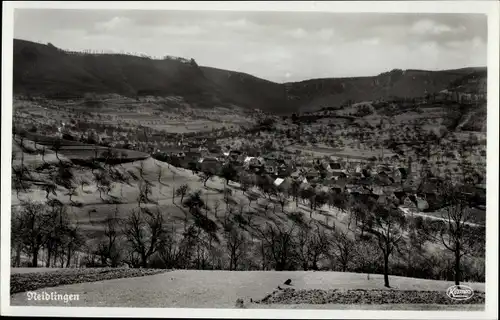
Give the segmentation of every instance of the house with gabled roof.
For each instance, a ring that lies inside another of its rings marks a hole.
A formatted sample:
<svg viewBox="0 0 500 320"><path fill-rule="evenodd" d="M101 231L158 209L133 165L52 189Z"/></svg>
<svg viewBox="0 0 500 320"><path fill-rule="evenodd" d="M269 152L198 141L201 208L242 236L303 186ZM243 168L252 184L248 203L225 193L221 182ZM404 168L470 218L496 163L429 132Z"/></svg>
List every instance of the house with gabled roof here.
<svg viewBox="0 0 500 320"><path fill-rule="evenodd" d="M381 171L381 172L374 176L373 178L373 182L378 185L385 186L393 185L394 181L385 171Z"/></svg>
<svg viewBox="0 0 500 320"><path fill-rule="evenodd" d="M328 170L341 170L343 169L341 164L338 162L329 162L328 166Z"/></svg>
<svg viewBox="0 0 500 320"><path fill-rule="evenodd" d="M414 212L418 209L415 203L411 200L409 196L405 196L403 200L403 206Z"/></svg>
<svg viewBox="0 0 500 320"><path fill-rule="evenodd" d="M278 164L276 160L272 159L267 159L265 162L264 167L264 171L269 174L277 174L278 170Z"/></svg>
<svg viewBox="0 0 500 320"><path fill-rule="evenodd" d="M204 158L200 158L198 162L198 166L201 172L202 171L207 171L211 172L215 174L216 173L222 168L222 164L217 158L213 157L208 157Z"/></svg>
<svg viewBox="0 0 500 320"><path fill-rule="evenodd" d="M335 169L330 172L330 174L335 180L340 179L344 179L348 177L346 170L340 169Z"/></svg>
<svg viewBox="0 0 500 320"><path fill-rule="evenodd" d="M289 177L285 178L276 178L275 182L274 180L274 184L278 189L278 190L282 192L286 192L290 189L292 181L293 180Z"/></svg>

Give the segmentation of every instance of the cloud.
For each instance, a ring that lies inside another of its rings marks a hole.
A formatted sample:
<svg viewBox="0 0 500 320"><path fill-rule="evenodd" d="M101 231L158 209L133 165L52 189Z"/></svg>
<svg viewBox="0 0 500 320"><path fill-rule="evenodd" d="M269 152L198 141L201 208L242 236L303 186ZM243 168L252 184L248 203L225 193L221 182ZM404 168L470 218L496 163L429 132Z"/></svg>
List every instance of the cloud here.
<svg viewBox="0 0 500 320"><path fill-rule="evenodd" d="M121 28L125 28L130 27L133 23L134 22L130 19L125 17L113 17L111 20L103 22L96 23L95 27L98 29L109 31L116 30Z"/></svg>
<svg viewBox="0 0 500 320"><path fill-rule="evenodd" d="M169 35L190 36L206 34L207 30L196 25L190 26L185 26L171 25L173 26L160 27L152 28L151 32L156 33L158 33L164 35Z"/></svg>
<svg viewBox="0 0 500 320"><path fill-rule="evenodd" d="M287 33L294 38L299 39L307 38L308 34L304 29L300 28L296 28L288 32Z"/></svg>
<svg viewBox="0 0 500 320"><path fill-rule="evenodd" d="M250 23L245 19L237 19L239 20L229 21L223 22L223 26L228 27L238 28L242 28L250 26Z"/></svg>
<svg viewBox="0 0 500 320"><path fill-rule="evenodd" d="M457 29L453 29L449 26L445 24L436 23L435 21L429 20L420 20L413 24L410 30L410 33L423 35L428 34L438 35L444 33L460 31Z"/></svg>
<svg viewBox="0 0 500 320"><path fill-rule="evenodd" d="M377 45L380 43L380 38L376 37L372 37L374 38L364 39L360 42L363 44L372 46Z"/></svg>
<svg viewBox="0 0 500 320"><path fill-rule="evenodd" d="M319 38L326 41L331 39L335 34L335 33L334 29L330 28L322 28L318 33Z"/></svg>

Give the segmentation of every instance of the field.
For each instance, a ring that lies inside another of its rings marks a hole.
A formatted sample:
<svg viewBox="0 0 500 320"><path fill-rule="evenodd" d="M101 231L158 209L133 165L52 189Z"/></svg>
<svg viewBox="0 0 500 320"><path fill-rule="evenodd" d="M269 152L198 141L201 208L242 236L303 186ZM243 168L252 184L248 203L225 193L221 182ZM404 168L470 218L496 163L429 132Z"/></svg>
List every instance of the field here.
<svg viewBox="0 0 500 320"><path fill-rule="evenodd" d="M310 272L296 271L272 272L249 271L241 272L218 271L175 270L155 275L136 278L118 279L88 283L76 284L44 289L45 292L63 292L69 294L80 294L80 300L71 302L70 306L103 307L137 307L204 308L234 308L237 299L243 299L245 306L249 308L284 307L279 304L256 304L255 302L276 291L278 286L285 287L282 282L291 278L291 288L298 290L324 289L322 290L339 289L347 290L362 289L370 290L375 289L384 290L382 283L382 275L371 274L369 281L366 274L330 272ZM391 276L393 290L400 291L407 290L426 291L430 290L439 292L444 295L451 282L426 280ZM26 301L26 293L18 293L11 296L11 305L15 306L26 305L65 305L60 301ZM346 305L317 305L305 304L298 307L340 309L350 308ZM441 306L442 309L455 308L468 310L472 308L480 309L482 305L464 306ZM474 290L484 292L484 284L468 283ZM369 307L376 309L381 308L380 303ZM399 305L391 305L391 310Z"/></svg>

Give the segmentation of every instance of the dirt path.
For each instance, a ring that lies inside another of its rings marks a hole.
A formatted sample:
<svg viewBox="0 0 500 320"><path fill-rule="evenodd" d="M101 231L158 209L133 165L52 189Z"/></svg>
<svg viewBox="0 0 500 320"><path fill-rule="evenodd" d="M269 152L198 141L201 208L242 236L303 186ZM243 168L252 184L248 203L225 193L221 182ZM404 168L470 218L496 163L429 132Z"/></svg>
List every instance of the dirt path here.
<svg viewBox="0 0 500 320"><path fill-rule="evenodd" d="M414 213L409 212L409 209L405 208L401 208L406 215L410 215L419 216L433 220L436 220L447 221L445 218L439 217L418 212L412 212ZM470 222L465 222L466 225L477 227L484 227L484 225L482 225Z"/></svg>

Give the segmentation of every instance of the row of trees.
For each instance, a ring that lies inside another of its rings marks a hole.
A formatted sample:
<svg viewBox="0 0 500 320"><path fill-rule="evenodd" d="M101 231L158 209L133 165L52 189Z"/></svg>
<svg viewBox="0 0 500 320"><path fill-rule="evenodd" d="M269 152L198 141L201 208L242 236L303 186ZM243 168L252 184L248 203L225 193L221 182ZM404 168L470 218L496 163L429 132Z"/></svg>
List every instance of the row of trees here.
<svg viewBox="0 0 500 320"><path fill-rule="evenodd" d="M51 199L45 203L41 202L23 201L19 207L14 207L11 216L11 245L13 252L13 266L20 266L21 262L21 255L26 253L31 259L31 266L37 267L39 260L39 254L42 250L46 252L45 261L45 267L66 266L70 266L75 253L85 244L85 239L78 224L69 218L66 206L56 199Z"/></svg>

